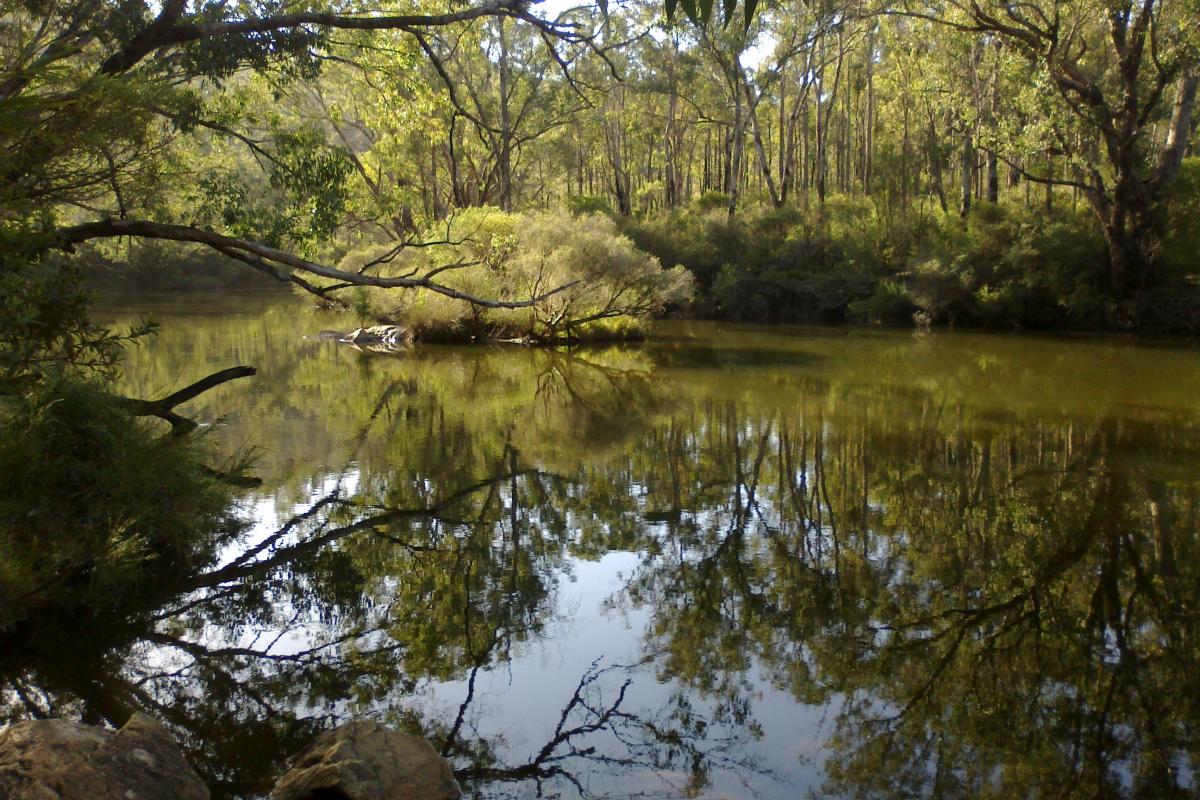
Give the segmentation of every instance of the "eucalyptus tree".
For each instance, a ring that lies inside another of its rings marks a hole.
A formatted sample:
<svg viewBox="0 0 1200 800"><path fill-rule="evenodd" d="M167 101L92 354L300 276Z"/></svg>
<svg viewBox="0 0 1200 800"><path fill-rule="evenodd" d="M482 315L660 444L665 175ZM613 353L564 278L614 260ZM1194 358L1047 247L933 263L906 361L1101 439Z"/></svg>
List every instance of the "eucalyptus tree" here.
<svg viewBox="0 0 1200 800"><path fill-rule="evenodd" d="M450 201L439 192L436 145L441 130L437 120L447 98L437 89L432 68L414 36L393 30L342 37L331 46L333 62L324 66L320 80L292 82L284 88L281 124L288 127L308 125L323 134L313 149L339 155L352 170L328 188L345 199L337 227L325 237L333 247L380 241L394 242L412 239L424 224L443 215Z"/></svg>
<svg viewBox="0 0 1200 800"><path fill-rule="evenodd" d="M523 197L545 187L533 186L530 146L554 130L570 123L590 101L579 87L566 60L547 46L539 31L499 18L462 29L443 31L422 43L450 99L449 124L454 129L446 143L446 161L457 206L490 204L512 211ZM591 16L578 9L568 16L578 24L592 26ZM463 137L464 127L471 135Z"/></svg>
<svg viewBox="0 0 1200 800"><path fill-rule="evenodd" d="M653 78L657 92L667 98L661 109L664 203L667 208L674 208L682 204L687 195L690 175L690 151L688 145L690 129L694 127L694 113L689 113L682 99L683 85L696 80L695 59L689 57L684 49L685 36L678 26L669 26L660 40L647 36L643 41L647 51L644 57L653 72Z"/></svg>
<svg viewBox="0 0 1200 800"><path fill-rule="evenodd" d="M772 47L753 72L741 68L741 82L750 110L749 118L756 157L770 203L777 208L784 207L795 182L798 160L804 177L812 181L822 202L828 192L827 181L830 164L828 145L831 129L839 128L836 143L837 187L849 191L852 173L856 172L863 191L869 191L869 162L875 109L866 109L860 124L862 147L855 153L850 143L855 135L850 111L854 84L849 78L854 50L861 47L865 74L860 90L872 93L875 58L874 31L857 3L825 3L810 5L800 3L765 9L760 16ZM778 140L778 148L769 147L772 133ZM777 148L777 166L772 170L772 154ZM804 180L801 187L807 192L810 181ZM832 67L832 83L827 71ZM857 171L851 163L857 159Z"/></svg>
<svg viewBox="0 0 1200 800"><path fill-rule="evenodd" d="M201 128L258 145L237 128L242 120L212 120L205 94L217 93L238 74L250 71L278 80L313 77L331 53L331 32L399 31L420 41L429 31L493 17L528 26L552 43L586 44L587 34L570 25L541 20L520 0L490 0L466 9L427 12L379 6L366 13L339 5L213 4L171 0L156 6L142 2L31 3L13 0L6 5L0 94L3 116L0 169L0 233L5 241L5 349L10 373L33 369L34 360L86 361L80 353L101 351L107 339L86 323L86 304L80 299L65 303L68 315L53 308L78 281L53 251L99 240L128 237L199 244L301 287L325 294L304 277L316 275L346 285L404 286L449 291L429 275L382 279L368 274L346 273L293 252L288 236L255 238L241 233L262 233L237 186L224 186L220 223L246 221L244 228L196 224L162 206L158 199L190 180L178 167L175 145ZM296 205L310 207L315 224L326 224L341 211L340 185L349 172L344 154L320 147L317 138L282 137L275 142L270 177ZM41 354L13 356L7 354L26 341L40 341ZM485 304L528 305L529 301L501 301L476 297Z"/></svg>
<svg viewBox="0 0 1200 800"><path fill-rule="evenodd" d="M1200 42L1195 4L1182 0L1125 0L1102 4L1087 0L1043 0L1018 7L1002 2L964 3L953 0L944 4L903 3L889 10L922 18L1000 45L1005 60L1003 96L1015 100L1008 108L1008 140L1027 150L1033 145L1066 161L1063 171L1039 170L1008 148L1007 159L1029 181L1076 189L1084 196L1101 225L1109 250L1108 279L1112 292L1126 299L1153 279L1169 184L1178 171L1189 139L1200 67ZM1022 117L1030 122L1022 131L1010 126Z"/></svg>
<svg viewBox="0 0 1200 800"><path fill-rule="evenodd" d="M749 119L754 110L749 101L746 90L745 70L741 62L742 55L748 45L749 28L734 27L721 30L704 30L701 39L705 53L713 60L724 94L723 108L721 112L724 131L724 147L725 157L723 190L727 197L727 207L730 217L735 214L739 202Z"/></svg>

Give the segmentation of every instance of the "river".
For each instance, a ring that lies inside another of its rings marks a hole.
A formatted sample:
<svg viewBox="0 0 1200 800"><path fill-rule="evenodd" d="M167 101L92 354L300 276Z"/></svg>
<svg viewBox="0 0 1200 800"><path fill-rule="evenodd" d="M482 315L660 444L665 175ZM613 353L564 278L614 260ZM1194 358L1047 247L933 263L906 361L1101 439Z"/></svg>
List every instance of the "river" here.
<svg viewBox="0 0 1200 800"><path fill-rule="evenodd" d="M99 720L107 707L141 707L168 723L219 798L255 797L266 790L288 756L322 727L365 716L423 734L451 759L471 797L1076 797L1192 796L1200 726L1200 352L1180 344L966 333L760 327L673 321L658 324L645 344L557 350L502 346L417 346L382 354L305 336L355 324L284 300L200 298L102 308L102 318L125 322L152 306L162 333L131 350L123 378L132 396L157 397L225 366L255 365L259 375L227 384L179 410L203 422L217 461L249 452L262 486L243 495L244 532L221 545L219 560L115 631L79 625L62 653L25 667L2 696L8 720L26 713L11 686L66 714Z"/></svg>

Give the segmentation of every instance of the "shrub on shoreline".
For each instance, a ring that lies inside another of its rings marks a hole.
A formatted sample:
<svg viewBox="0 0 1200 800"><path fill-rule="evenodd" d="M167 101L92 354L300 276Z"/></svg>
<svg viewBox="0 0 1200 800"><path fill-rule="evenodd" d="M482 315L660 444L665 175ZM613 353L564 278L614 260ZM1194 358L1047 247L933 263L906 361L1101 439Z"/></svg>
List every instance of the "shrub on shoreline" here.
<svg viewBox="0 0 1200 800"><path fill-rule="evenodd" d="M362 317L402 325L420 340L519 339L550 343L639 337L646 322L669 307L684 304L692 297L693 277L680 266L665 270L657 259L637 249L608 216L596 213L575 217L565 210L516 215L491 208L465 210L427 236L426 247L408 249L373 272L383 276L436 274L437 282L477 297L519 302L542 298L525 308L489 308L425 290L356 288L352 305ZM389 248L378 246L353 251L339 264L343 270L356 271L388 254Z"/></svg>
<svg viewBox="0 0 1200 800"><path fill-rule="evenodd" d="M1174 330L1193 330L1198 322L1195 312L1180 313L1178 308L1193 309L1200 289L1178 266L1182 225L1171 224L1161 286L1144 288L1127 304L1118 303L1106 290L1106 246L1088 212L1061 208L1051 213L1008 205L979 204L969 220L916 209L902 214L865 198L835 197L819 208L747 209L737 217L697 205L624 223L624 230L637 245L667 264L680 264L695 275L698 291L694 306L700 315L725 319L812 324L851 322L906 324L916 315L933 323L997 328L1104 329L1135 323Z"/></svg>
<svg viewBox="0 0 1200 800"><path fill-rule="evenodd" d="M165 435L143 420L133 419L99 384L62 378L50 381L21 396L9 398L0 409L0 474L7 476L0 486L0 634L31 615L49 609L99 613L207 558L220 534L238 529L230 491L203 470L195 439Z"/></svg>

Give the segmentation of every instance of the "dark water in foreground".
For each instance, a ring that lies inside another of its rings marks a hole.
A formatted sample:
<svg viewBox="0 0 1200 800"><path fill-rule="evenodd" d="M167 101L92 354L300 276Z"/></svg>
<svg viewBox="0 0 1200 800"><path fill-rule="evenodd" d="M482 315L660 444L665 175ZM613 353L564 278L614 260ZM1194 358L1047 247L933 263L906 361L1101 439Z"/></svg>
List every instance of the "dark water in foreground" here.
<svg viewBox="0 0 1200 800"><path fill-rule="evenodd" d="M0 702L5 720L43 712L103 720L142 707L171 725L219 797L250 797L270 786L284 758L321 727L366 716L427 734L454 762L469 793L482 797L915 797L1194 797L1200 721L1200 353L1097 340L664 324L648 345L562 352L490 347L420 347L386 356L300 337L340 323L280 304L267 309L191 303L162 310L163 334L130 357L130 393L151 398L227 365L257 365L259 377L226 385L182 410L208 422L225 452L252 443L264 486L243 501L252 525L209 568L117 630L80 623L27 657L9 653Z"/></svg>

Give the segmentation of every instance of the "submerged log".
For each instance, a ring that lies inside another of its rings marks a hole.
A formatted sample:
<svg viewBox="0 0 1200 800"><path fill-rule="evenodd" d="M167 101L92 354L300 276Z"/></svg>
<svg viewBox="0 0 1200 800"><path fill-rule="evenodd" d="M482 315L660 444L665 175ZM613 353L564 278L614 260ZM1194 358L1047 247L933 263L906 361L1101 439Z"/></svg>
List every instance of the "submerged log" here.
<svg viewBox="0 0 1200 800"><path fill-rule="evenodd" d="M232 380L255 375L257 371L254 367L244 366L236 366L213 373L161 399L152 401L132 398L119 398L125 405L133 416L154 416L171 423L173 435L182 435L190 432L199 426L196 422L180 415L174 411L175 407L184 403L216 387Z"/></svg>

